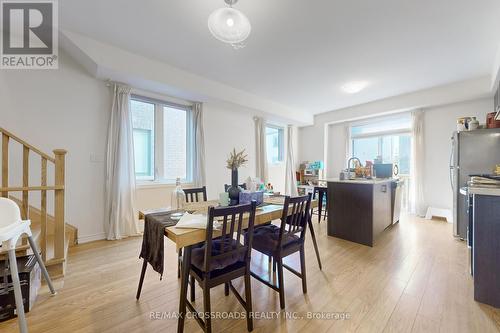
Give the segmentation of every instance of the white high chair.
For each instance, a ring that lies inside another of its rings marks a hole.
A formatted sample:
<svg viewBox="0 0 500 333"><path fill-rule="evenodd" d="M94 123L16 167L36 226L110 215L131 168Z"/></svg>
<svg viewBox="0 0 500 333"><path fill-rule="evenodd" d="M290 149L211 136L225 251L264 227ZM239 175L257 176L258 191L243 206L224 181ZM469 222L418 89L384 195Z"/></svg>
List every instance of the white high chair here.
<svg viewBox="0 0 500 333"><path fill-rule="evenodd" d="M41 258L35 243L32 237L32 233L30 228L31 220L21 220L20 210L17 204L12 200L5 198L0 198L0 241L2 248L8 250L9 263L11 275L13 283L16 306L20 333L28 333L25 316L17 264L15 251L15 247L18 240L23 234L27 234L29 243L38 262L52 294L55 295L56 293L53 287L51 279Z"/></svg>

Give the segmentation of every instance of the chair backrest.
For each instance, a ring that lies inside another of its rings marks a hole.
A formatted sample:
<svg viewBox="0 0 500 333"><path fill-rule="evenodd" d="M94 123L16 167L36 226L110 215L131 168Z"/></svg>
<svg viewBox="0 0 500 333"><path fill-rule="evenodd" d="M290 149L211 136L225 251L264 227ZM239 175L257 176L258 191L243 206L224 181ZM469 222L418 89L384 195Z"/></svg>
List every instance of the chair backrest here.
<svg viewBox="0 0 500 333"><path fill-rule="evenodd" d="M247 183L244 183L237 185L242 188L244 190L246 190L247 189L246 184ZM225 190L223 191L227 192L228 190L231 186L232 185L226 184L225 183L224 188Z"/></svg>
<svg viewBox="0 0 500 333"><path fill-rule="evenodd" d="M186 202L190 203L191 202L198 202L200 201L199 196L200 193L202 196L202 201L207 201L207 199L206 186L204 186L200 188L196 188L184 189L183 190L186 196Z"/></svg>
<svg viewBox="0 0 500 333"><path fill-rule="evenodd" d="M279 240L280 247L284 245L287 237L300 233L300 237L303 241L310 213L311 199L311 194L309 193L308 195L295 197L286 196L285 199L281 221Z"/></svg>
<svg viewBox="0 0 500 333"><path fill-rule="evenodd" d="M3 227L21 221L21 216L19 206L13 201L7 198L0 198L0 227Z"/></svg>
<svg viewBox="0 0 500 333"><path fill-rule="evenodd" d="M204 261L205 272L209 272L213 261L222 260L228 257L239 256L245 256L247 265L250 264L256 208L256 201L253 201L249 204L226 207L209 207L207 221L207 233L205 253L205 263ZM217 254L213 255L212 250L214 240L212 236L214 228L214 221L218 221L222 224L220 228L221 234L216 240L222 245ZM248 232L245 238L243 233L246 227ZM248 221L246 226L244 225L245 219Z"/></svg>

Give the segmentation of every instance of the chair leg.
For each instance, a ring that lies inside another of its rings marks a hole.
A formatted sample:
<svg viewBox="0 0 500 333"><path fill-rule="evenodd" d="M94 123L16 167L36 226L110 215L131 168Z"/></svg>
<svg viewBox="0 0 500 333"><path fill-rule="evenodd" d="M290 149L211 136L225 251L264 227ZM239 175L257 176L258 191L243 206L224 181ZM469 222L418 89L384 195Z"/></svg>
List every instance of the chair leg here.
<svg viewBox="0 0 500 333"><path fill-rule="evenodd" d="M24 307L18 272L17 266L17 262L15 253L15 249L13 249L8 251L10 271L13 283L14 292L15 296L16 310L18 318L19 329L21 333L26 333L28 332L26 320L25 316Z"/></svg>
<svg viewBox="0 0 500 333"><path fill-rule="evenodd" d="M308 224L309 230L310 228L310 233L312 238L314 249L316 254L317 262L318 260L319 269L322 270L322 265L321 261L318 247L317 243L313 226L312 221L313 220L309 219Z"/></svg>
<svg viewBox="0 0 500 333"><path fill-rule="evenodd" d="M205 325L205 332L207 333L211 333L211 320L210 315L211 311L210 298L210 288L205 284L203 288L203 293L204 309L205 319L204 317Z"/></svg>
<svg viewBox="0 0 500 333"><path fill-rule="evenodd" d="M138 287L136 295L136 299L139 300L141 293L144 279L147 266L147 262L144 258L143 263L140 278Z"/></svg>
<svg viewBox="0 0 500 333"><path fill-rule="evenodd" d="M28 241L37 261L38 261L40 267L46 281L48 285L52 295L53 295L57 294L53 286L52 281L43 262L42 258L41 258L36 245L34 241L31 236L28 236Z"/></svg>
<svg viewBox="0 0 500 333"><path fill-rule="evenodd" d="M191 302L195 302L195 280L193 276L191 276L190 279L190 300Z"/></svg>
<svg viewBox="0 0 500 333"><path fill-rule="evenodd" d="M283 280L284 282L283 269L283 263L282 258L273 258L277 261L278 277L279 292L280 302L280 308L283 309L285 308L285 300L284 289L284 285Z"/></svg>
<svg viewBox="0 0 500 333"><path fill-rule="evenodd" d="M229 292L230 288L229 286L229 282L226 282L224 285L224 292L225 296L229 296Z"/></svg>
<svg viewBox="0 0 500 333"><path fill-rule="evenodd" d="M179 249L178 256L178 267L177 272L178 278L181 278L181 274L182 258L182 249Z"/></svg>
<svg viewBox="0 0 500 333"><path fill-rule="evenodd" d="M302 246L300 252L301 273L302 285L304 295L306 293L307 293L306 273L305 256L305 250L304 246Z"/></svg>
<svg viewBox="0 0 500 333"><path fill-rule="evenodd" d="M273 258L273 265L272 263L273 267L273 273L277 272L276 271L276 269L277 263L275 258Z"/></svg>
<svg viewBox="0 0 500 333"><path fill-rule="evenodd" d="M253 331L252 305L251 286L250 272L249 270L245 276L245 297L247 316L247 329L249 332Z"/></svg>

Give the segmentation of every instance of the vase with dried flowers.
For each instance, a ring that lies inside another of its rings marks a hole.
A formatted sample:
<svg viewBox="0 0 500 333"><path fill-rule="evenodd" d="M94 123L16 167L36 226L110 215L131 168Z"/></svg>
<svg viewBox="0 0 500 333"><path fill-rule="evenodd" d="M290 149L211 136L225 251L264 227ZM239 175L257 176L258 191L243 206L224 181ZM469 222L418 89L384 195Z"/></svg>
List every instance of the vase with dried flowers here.
<svg viewBox="0 0 500 333"><path fill-rule="evenodd" d="M238 169L246 164L248 160L244 150L237 153L235 149L233 149L228 158L226 167L231 170L231 185L227 191L229 195L230 201L230 205L237 205L239 202L239 194L242 190L238 185Z"/></svg>

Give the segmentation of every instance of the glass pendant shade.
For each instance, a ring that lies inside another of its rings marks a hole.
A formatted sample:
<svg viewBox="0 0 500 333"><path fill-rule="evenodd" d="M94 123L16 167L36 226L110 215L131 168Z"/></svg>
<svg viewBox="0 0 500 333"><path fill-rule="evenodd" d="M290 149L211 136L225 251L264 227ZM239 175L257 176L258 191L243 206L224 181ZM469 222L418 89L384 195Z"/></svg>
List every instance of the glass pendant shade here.
<svg viewBox="0 0 500 333"><path fill-rule="evenodd" d="M211 13L208 19L208 27L213 36L224 43L235 44L242 43L250 35L251 27L249 20L243 13L231 7L224 8L220 8Z"/></svg>

